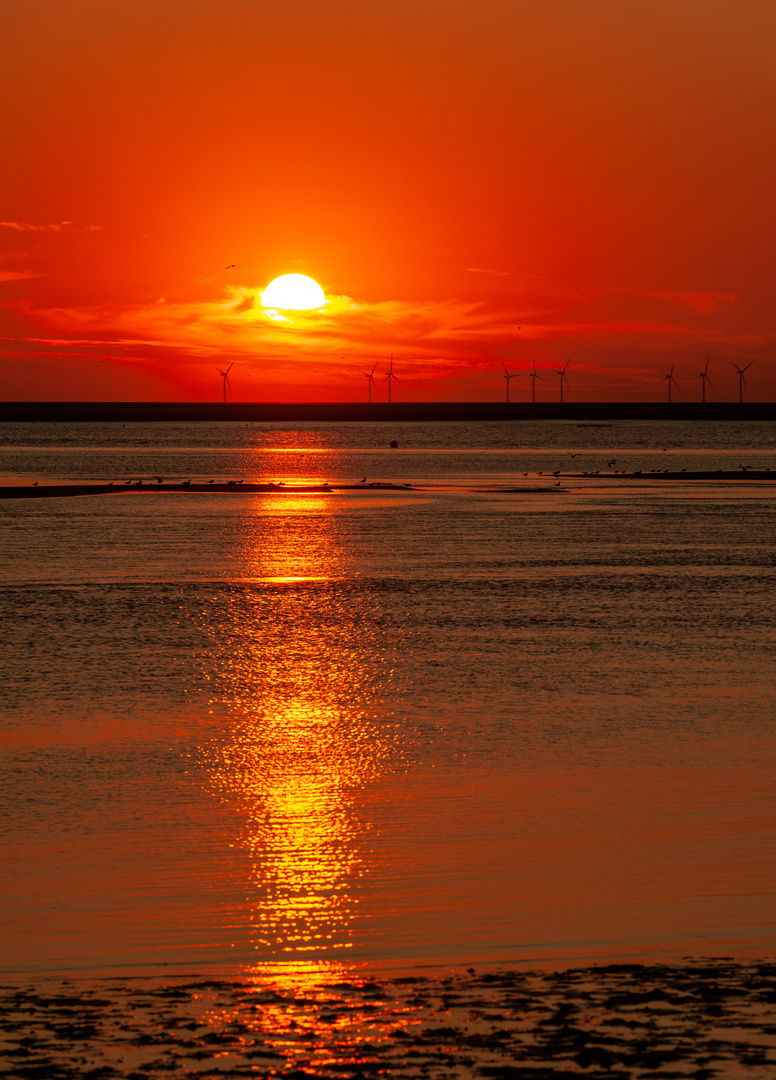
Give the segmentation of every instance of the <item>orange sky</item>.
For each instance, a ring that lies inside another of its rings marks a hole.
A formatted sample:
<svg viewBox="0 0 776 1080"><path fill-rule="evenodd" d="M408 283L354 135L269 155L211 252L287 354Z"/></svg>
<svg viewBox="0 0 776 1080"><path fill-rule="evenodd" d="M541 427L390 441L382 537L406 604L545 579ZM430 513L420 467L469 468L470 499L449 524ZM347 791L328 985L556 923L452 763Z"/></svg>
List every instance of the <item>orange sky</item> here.
<svg viewBox="0 0 776 1080"><path fill-rule="evenodd" d="M0 0L0 103L5 163L0 180L0 399L219 400L222 384L215 368L231 362L235 401L365 400L364 370L394 354L401 400L496 400L504 398L503 368L523 372L537 359L540 398L557 398L555 368L570 356L570 400L665 400L667 371L676 355L677 400L700 399L699 373L710 354L711 400L737 398L736 364L755 362L747 375L750 400L776 400L775 220L776 4L771 0L254 0ZM281 327L264 317L256 296L272 278L292 271L319 280L331 302L321 313ZM512 400L529 398L528 378L512 381Z"/></svg>

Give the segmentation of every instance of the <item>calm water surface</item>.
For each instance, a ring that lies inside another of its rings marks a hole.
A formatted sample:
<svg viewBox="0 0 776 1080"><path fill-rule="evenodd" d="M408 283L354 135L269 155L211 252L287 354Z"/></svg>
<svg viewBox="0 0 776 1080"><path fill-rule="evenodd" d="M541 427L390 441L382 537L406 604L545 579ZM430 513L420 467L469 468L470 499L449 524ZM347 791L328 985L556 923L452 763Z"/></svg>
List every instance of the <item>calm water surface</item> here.
<svg viewBox="0 0 776 1080"><path fill-rule="evenodd" d="M151 478L313 480L395 480L417 490L265 495L150 494L1 502L0 854L5 880L0 935L3 970L206 968L257 969L280 962L394 964L772 952L776 938L774 673L776 484L684 483L542 477L538 473L623 469L776 467L775 424L506 424L370 425L8 425L0 428L0 483Z"/></svg>

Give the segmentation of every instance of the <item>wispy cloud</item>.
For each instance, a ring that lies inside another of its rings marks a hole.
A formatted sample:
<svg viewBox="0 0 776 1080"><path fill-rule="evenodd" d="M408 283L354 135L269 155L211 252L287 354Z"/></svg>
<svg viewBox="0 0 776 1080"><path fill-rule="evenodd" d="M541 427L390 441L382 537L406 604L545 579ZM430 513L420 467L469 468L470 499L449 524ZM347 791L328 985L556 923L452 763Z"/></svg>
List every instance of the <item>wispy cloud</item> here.
<svg viewBox="0 0 776 1080"><path fill-rule="evenodd" d="M19 232L42 232L95 231L99 231L103 228L98 225L75 226L72 222L66 221L56 224L35 224L24 222L8 222L4 221L0 223L0 228L4 228Z"/></svg>
<svg viewBox="0 0 776 1080"><path fill-rule="evenodd" d="M657 299L676 306L688 306L697 314L703 315L712 313L722 304L734 303L740 299L739 295L710 292L685 292L665 290L645 290L630 288L611 288L606 291L646 297Z"/></svg>
<svg viewBox="0 0 776 1080"><path fill-rule="evenodd" d="M478 273L498 277L512 276L511 272L490 269L477 267L467 267L465 271L472 273Z"/></svg>
<svg viewBox="0 0 776 1080"><path fill-rule="evenodd" d="M60 332L61 340L111 340L117 343L174 347L206 354L227 350L262 356L269 347L276 355L340 351L358 345L369 354L409 346L417 356L439 356L441 347L463 346L470 356L472 344L495 342L535 342L567 336L587 338L614 335L697 336L698 328L681 322L638 318L610 320L563 317L563 312L549 307L498 309L482 302L452 300L438 301L395 301L359 302L347 296L330 295L324 308L308 312L286 312L264 308L260 303L261 288L227 286L221 299L204 302L155 302L134 306L101 305L92 307L41 309L23 301L19 304L35 322Z"/></svg>
<svg viewBox="0 0 776 1080"><path fill-rule="evenodd" d="M409 346L417 357L438 356L446 344L518 336L522 319L547 312L503 312L497 317L482 304L456 301L409 302L405 301L358 302L347 296L330 295L323 310L293 313L264 308L260 301L261 289L228 286L221 301L199 302L155 302L134 307L101 306L86 308L36 308L25 304L29 317L73 340L83 340L90 335L104 341L109 336L114 343L176 347L193 354L239 353L265 357L268 350L274 356L327 355L357 348L369 355Z"/></svg>
<svg viewBox="0 0 776 1080"><path fill-rule="evenodd" d="M18 269L20 270L0 270L0 282L5 282L30 279L45 276L32 270Z"/></svg>

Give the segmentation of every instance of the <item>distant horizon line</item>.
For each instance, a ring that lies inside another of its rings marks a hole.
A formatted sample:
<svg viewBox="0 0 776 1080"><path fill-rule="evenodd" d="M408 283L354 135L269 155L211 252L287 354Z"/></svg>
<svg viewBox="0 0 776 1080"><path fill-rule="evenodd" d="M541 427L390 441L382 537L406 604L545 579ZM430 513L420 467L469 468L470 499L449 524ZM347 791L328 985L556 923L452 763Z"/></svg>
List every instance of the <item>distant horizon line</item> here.
<svg viewBox="0 0 776 1080"><path fill-rule="evenodd" d="M720 407L776 406L776 400L752 400L740 402L735 400L702 401L684 400L618 400L614 399L570 400L507 401L491 399L450 399L361 401L349 399L304 400L268 399L231 401L183 399L89 399L79 398L47 399L0 399L0 408L22 405L147 406L155 406L240 408L245 407L310 407L329 406L363 408L406 406L480 406L504 408L627 406L715 408Z"/></svg>
<svg viewBox="0 0 776 1080"><path fill-rule="evenodd" d="M0 422L123 422L186 421L299 422L499 421L503 420L562 419L585 421L628 419L745 420L776 420L776 402L550 402L494 402L463 401L421 402L206 402L52 401L46 402L15 401L0 403Z"/></svg>

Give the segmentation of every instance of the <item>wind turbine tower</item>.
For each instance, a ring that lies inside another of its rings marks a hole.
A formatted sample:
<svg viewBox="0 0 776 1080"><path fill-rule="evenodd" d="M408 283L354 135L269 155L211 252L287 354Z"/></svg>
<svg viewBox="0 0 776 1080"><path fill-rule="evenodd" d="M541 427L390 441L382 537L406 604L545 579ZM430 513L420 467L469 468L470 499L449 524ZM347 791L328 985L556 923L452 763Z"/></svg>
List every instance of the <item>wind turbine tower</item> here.
<svg viewBox="0 0 776 1080"><path fill-rule="evenodd" d="M384 381L388 381L388 399L389 405L392 401L392 381L402 385L400 381L393 372L393 357L391 353L389 372L386 373L386 377Z"/></svg>
<svg viewBox="0 0 776 1080"><path fill-rule="evenodd" d="M520 373L509 373L507 369L506 365L502 365L504 368L504 377L506 381L506 403L510 403L510 382L513 377L518 377Z"/></svg>
<svg viewBox="0 0 776 1080"><path fill-rule="evenodd" d="M222 385L223 389L223 403L226 403L227 397L227 387L231 396L231 385L228 376L228 374L234 364L234 360L226 370L216 369L221 376L223 381Z"/></svg>
<svg viewBox="0 0 776 1080"><path fill-rule="evenodd" d="M368 381L368 402L372 404L372 389L375 384L374 373L378 363L377 360L369 373L363 372Z"/></svg>
<svg viewBox="0 0 776 1080"><path fill-rule="evenodd" d="M702 380L702 403L706 403L706 386L707 382L713 389L713 385L708 374L708 369L710 357L708 357L703 371L696 376Z"/></svg>
<svg viewBox="0 0 776 1080"><path fill-rule="evenodd" d="M570 362L571 357L569 357L562 369L553 369L560 378L560 383L559 388L560 394L559 398L561 404L564 400L563 392L564 388L564 383L569 386L568 380L566 374L566 370Z"/></svg>
<svg viewBox="0 0 776 1080"><path fill-rule="evenodd" d="M679 386L673 374L675 365L675 357L669 373L664 376L668 384L668 402L672 403L672 383L677 386Z"/></svg>
<svg viewBox="0 0 776 1080"><path fill-rule="evenodd" d="M536 372L536 368L535 357L533 363L533 371L528 376L532 381L532 404L535 404L536 400L536 380L545 381L541 375Z"/></svg>
<svg viewBox="0 0 776 1080"><path fill-rule="evenodd" d="M755 362L750 360L750 363L741 368L732 361L733 365L738 373L739 381L739 404L743 404L743 397L746 386L744 373Z"/></svg>

